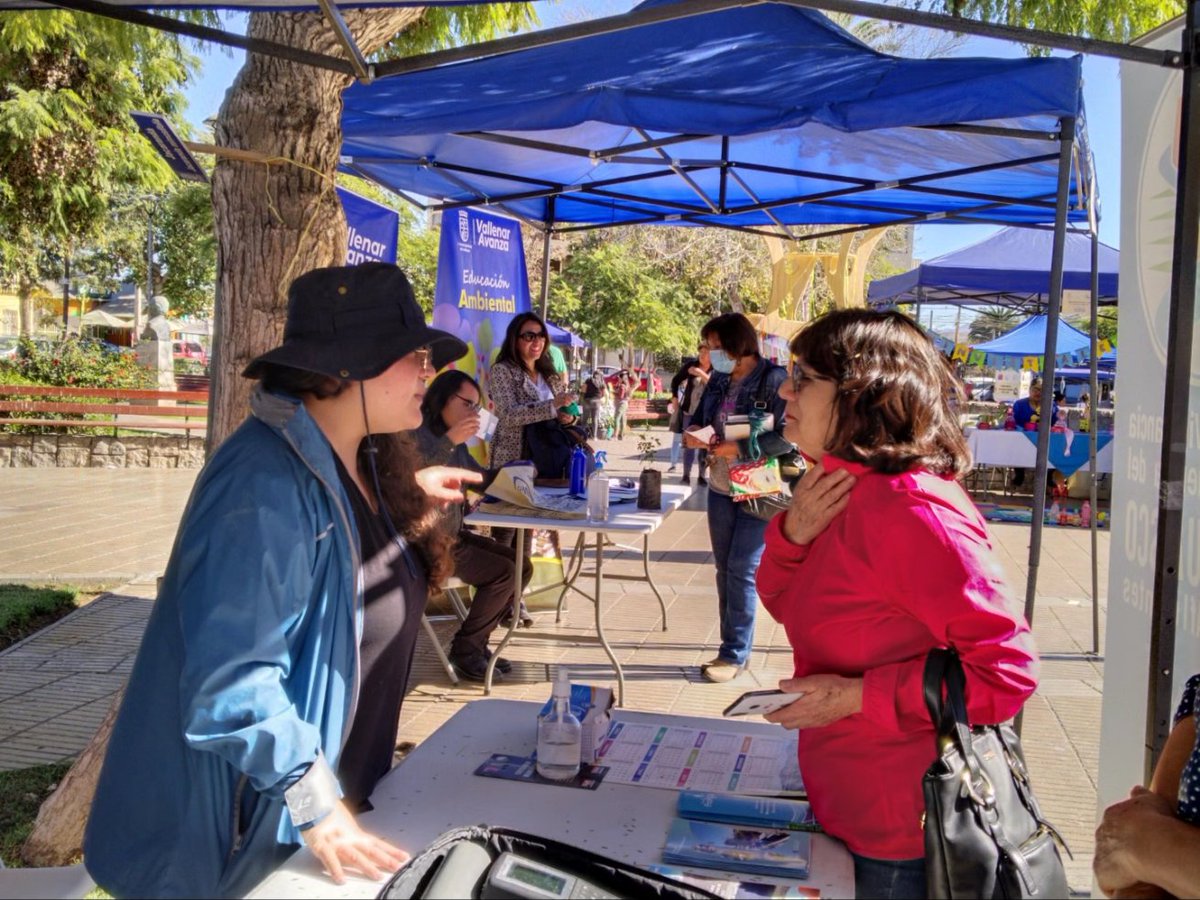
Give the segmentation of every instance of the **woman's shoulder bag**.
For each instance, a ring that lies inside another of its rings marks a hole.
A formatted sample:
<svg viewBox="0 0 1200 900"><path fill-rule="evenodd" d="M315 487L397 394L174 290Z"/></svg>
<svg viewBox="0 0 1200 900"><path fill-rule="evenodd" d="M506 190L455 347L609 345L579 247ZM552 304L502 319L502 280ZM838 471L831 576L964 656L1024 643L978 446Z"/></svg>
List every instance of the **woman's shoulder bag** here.
<svg viewBox="0 0 1200 900"><path fill-rule="evenodd" d="M923 778L927 891L930 898L1057 898L1069 896L1069 888L1058 848L1062 836L1043 817L1033 792L1017 734L1007 725L969 726L966 713L964 671L954 649L933 649L927 658L924 675L925 700L937 735L937 756Z"/></svg>

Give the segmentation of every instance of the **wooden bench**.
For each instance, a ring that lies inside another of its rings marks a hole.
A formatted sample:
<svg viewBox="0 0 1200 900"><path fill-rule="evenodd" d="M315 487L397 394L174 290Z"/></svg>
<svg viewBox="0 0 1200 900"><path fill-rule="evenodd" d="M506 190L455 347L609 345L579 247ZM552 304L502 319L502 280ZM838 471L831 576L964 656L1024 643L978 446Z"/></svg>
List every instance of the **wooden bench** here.
<svg viewBox="0 0 1200 900"><path fill-rule="evenodd" d="M118 429L147 431L182 430L190 437L191 431L204 430L207 426L207 391L172 391L62 387L35 385L0 385L0 426L38 426L60 428L113 429L114 437ZM154 401L170 401L181 405L159 405ZM54 414L65 418L49 418L46 414Z"/></svg>

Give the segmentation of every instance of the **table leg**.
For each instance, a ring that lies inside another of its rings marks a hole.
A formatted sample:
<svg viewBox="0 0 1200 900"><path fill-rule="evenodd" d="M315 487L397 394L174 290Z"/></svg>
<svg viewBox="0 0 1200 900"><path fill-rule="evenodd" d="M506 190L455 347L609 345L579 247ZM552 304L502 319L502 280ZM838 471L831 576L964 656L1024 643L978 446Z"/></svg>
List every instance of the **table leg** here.
<svg viewBox="0 0 1200 900"><path fill-rule="evenodd" d="M645 577L652 590L659 602L662 615L662 629L664 632L668 630L667 621L667 612L665 602L659 590L653 581L650 570L649 547L649 535L643 535L643 553L642 553Z"/></svg>
<svg viewBox="0 0 1200 900"><path fill-rule="evenodd" d="M509 628L489 660L486 668L484 684L484 695L490 695L493 677L497 660L500 656L502 651L512 638L520 622L520 606L523 590L523 560L525 537L525 528L516 528L514 590L512 602L512 616Z"/></svg>
<svg viewBox="0 0 1200 900"><path fill-rule="evenodd" d="M556 610L556 624L561 623L562 613L567 610L566 600L568 593L582 569L583 558L586 548L586 532L580 532L576 538L575 546L572 551L572 558L571 563L563 582L563 586Z"/></svg>
<svg viewBox="0 0 1200 900"><path fill-rule="evenodd" d="M602 622L601 596L604 536L601 532L596 532L596 561L594 599L597 637L616 671L618 683L618 693L617 706L624 706L624 677L622 668L604 633Z"/></svg>

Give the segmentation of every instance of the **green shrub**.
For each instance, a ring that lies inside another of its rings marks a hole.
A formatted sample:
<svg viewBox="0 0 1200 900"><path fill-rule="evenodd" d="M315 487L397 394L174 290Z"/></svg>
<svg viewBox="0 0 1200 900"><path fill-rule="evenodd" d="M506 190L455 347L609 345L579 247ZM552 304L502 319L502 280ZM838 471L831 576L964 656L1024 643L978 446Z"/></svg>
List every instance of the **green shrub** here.
<svg viewBox="0 0 1200 900"><path fill-rule="evenodd" d="M207 366L198 359L186 358L177 358L173 360L174 375L203 375L207 374Z"/></svg>
<svg viewBox="0 0 1200 900"><path fill-rule="evenodd" d="M0 364L0 378L5 378L4 383L26 383L68 387L87 387L129 389L151 389L157 386L155 374L137 363L135 354L131 349L115 352L103 349L99 342L79 340L75 338L48 343L36 342L23 337L19 343L17 356ZM19 381L6 380L15 376Z"/></svg>

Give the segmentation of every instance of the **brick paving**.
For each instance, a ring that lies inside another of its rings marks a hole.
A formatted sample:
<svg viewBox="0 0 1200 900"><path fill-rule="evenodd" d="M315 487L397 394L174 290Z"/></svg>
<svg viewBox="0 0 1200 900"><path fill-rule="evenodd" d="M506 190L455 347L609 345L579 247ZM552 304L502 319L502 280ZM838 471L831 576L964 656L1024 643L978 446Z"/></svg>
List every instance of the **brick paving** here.
<svg viewBox="0 0 1200 900"><path fill-rule="evenodd" d="M8 470L0 480L0 580L120 585L87 606L0 655L0 771L73 757L85 746L129 670L178 521L196 473L188 470ZM607 580L603 602L607 636L625 667L628 707L713 716L744 690L770 686L791 672L790 653L783 630L762 612L750 671L732 685L709 685L700 678L698 665L713 655L718 640L711 576L711 559L701 496L693 496L650 540L654 574L667 604L670 630L661 631L658 603L646 584ZM1046 529L1034 629L1043 658L1041 688L1026 708L1023 739L1037 791L1049 818L1063 831L1076 856L1067 868L1073 892L1088 893L1095 822L1103 661L1086 656L1092 642L1088 532L1081 529ZM572 595L562 624L555 626L553 611L535 609L535 633L554 633L569 643L544 644L522 630L506 651L515 671L494 688L495 697L543 700L554 666L567 661L576 680L613 682L606 657L592 636L593 608L582 596ZM482 696L481 686L464 682L452 687L422 633L409 691L399 723L399 741L421 742L466 702ZM1000 557L1021 598L1024 592L1028 526L996 524L993 531ZM604 442L615 473L636 472L635 448L629 438L624 442ZM640 555L621 553L605 565L608 572L639 570ZM1102 648L1108 533L1100 534ZM435 628L447 641L455 625L442 621Z"/></svg>

